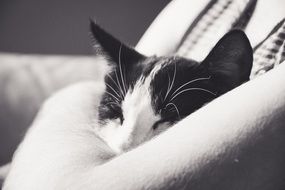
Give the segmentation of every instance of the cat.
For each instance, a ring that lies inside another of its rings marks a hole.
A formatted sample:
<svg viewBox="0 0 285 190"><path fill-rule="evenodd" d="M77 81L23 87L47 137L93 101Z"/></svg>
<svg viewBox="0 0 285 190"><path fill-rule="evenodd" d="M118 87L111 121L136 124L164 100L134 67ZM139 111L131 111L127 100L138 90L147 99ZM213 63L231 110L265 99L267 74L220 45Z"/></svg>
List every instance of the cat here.
<svg viewBox="0 0 285 190"><path fill-rule="evenodd" d="M101 28L101 27L92 21L90 26L95 48L96 54L102 56L107 59L112 69L105 77L105 91L100 103L99 110L98 109L100 125L96 130L97 134L117 153L121 153L129 150L145 142L171 127L174 124L192 113L214 99L249 80L250 71L252 67L253 55L250 43L244 32L240 30L233 30L222 37L203 61L199 62L174 55L170 56L159 57L155 56L147 57L141 54L134 49L124 44Z"/></svg>
<svg viewBox="0 0 285 190"><path fill-rule="evenodd" d="M4 184L4 189L39 189L45 188L50 189L62 187L72 182L73 177L79 175L90 164L88 160L92 160L92 167L103 163L117 155L130 150L160 134L207 103L236 87L249 80L249 76L252 65L252 48L244 32L238 30L234 30L226 34L216 45L202 63L192 60L177 56L171 56L159 57L155 56L147 57L141 54L130 47L122 43L91 21L91 28L96 54L108 61L110 70L105 77L105 87L102 91L95 116L97 123L85 126L85 122L90 123L84 119L77 124L70 115L65 121L68 125L61 124L66 116L61 114L60 102L60 93L47 101L56 103L46 103L41 112L55 113L57 119L62 119L58 121L41 119L42 113L39 114L36 120L27 133L14 156L9 174ZM78 107L68 109L70 114L85 112ZM106 143L98 141L97 136ZM84 91L80 93L80 97L84 96ZM67 90L69 97L72 91ZM37 184L34 183L34 178L37 178ZM78 181L77 186L83 185ZM54 150L60 147L60 151ZM50 109L54 111L44 111Z"/></svg>

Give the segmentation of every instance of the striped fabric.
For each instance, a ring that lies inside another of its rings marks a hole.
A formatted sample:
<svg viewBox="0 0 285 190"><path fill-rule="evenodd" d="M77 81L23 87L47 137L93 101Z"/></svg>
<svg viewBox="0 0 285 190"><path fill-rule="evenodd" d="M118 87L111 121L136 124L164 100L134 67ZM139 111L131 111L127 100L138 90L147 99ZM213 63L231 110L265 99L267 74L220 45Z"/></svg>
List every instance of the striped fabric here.
<svg viewBox="0 0 285 190"><path fill-rule="evenodd" d="M252 70L250 78L252 79L264 73L278 65L285 60L285 19L283 19L271 32L268 36L267 38L254 48L254 61Z"/></svg>
<svg viewBox="0 0 285 190"><path fill-rule="evenodd" d="M240 28L244 28L247 24L254 10L257 0L211 0L209 4L205 8L197 17L193 23L188 30L177 49L176 54L182 56L200 61L203 60L208 53L211 49L223 35L231 29L236 27Z"/></svg>

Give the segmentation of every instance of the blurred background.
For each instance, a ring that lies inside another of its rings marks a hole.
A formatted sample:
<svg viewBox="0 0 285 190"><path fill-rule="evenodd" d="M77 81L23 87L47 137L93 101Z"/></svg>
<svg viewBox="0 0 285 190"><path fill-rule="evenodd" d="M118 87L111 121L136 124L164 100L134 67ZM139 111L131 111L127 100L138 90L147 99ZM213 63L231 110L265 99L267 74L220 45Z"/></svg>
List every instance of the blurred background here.
<svg viewBox="0 0 285 190"><path fill-rule="evenodd" d="M53 54L91 54L92 50L88 34L88 26L89 18L93 18L108 31L127 44L134 46L155 17L160 11L170 0L116 0L0 0L0 51L9 52L30 53Z"/></svg>
<svg viewBox="0 0 285 190"><path fill-rule="evenodd" d="M104 28L125 43L134 46L157 15L170 0L105 0L0 0L0 52L22 53L29 54L53 54L76 55L89 55L93 53L89 33L89 18L93 18ZM27 106L17 110L8 110L5 100L0 102L0 166L10 161L14 151L24 134L31 121L32 117L26 117L29 113L28 109L35 109L25 97L33 97L30 93L35 93L35 97L38 92L29 92L29 87L24 85L17 89L7 86L5 81L15 76L7 76L3 75L1 80L3 84L0 90L0 100L3 95L7 97L8 89L12 91L9 96L13 96L17 95L13 91L26 94L20 101ZM3 64L10 65L2 59L1 68L3 71ZM6 90L2 88L6 85Z"/></svg>

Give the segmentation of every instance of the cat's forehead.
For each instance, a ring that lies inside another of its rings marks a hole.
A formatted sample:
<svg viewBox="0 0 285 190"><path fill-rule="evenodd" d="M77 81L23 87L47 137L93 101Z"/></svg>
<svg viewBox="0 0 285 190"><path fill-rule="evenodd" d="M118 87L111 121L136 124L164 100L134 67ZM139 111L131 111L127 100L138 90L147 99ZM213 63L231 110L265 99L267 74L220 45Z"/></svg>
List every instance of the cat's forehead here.
<svg viewBox="0 0 285 190"><path fill-rule="evenodd" d="M172 57L162 57L150 60L146 65L141 76L148 79L154 91L161 90L166 87L170 85L169 83L173 82L173 85L178 85L185 82L196 78L203 77L208 77L208 73L206 68L198 62L188 59L181 57L174 56Z"/></svg>
<svg viewBox="0 0 285 190"><path fill-rule="evenodd" d="M150 75L153 77L158 74L159 75L164 75L175 70L178 66L178 72L188 71L189 70L194 69L199 66L199 63L193 60L182 58L184 57L175 56L172 56L168 57L151 57L145 60L143 64L144 64L145 67L142 74L143 74L144 77L148 77L146 76Z"/></svg>

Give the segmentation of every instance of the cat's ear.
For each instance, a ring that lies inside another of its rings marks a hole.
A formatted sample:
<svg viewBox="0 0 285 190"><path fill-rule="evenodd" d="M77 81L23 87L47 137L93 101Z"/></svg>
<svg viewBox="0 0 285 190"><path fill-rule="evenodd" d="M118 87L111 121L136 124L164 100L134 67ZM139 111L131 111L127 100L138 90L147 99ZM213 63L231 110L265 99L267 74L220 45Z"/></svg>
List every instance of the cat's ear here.
<svg viewBox="0 0 285 190"><path fill-rule="evenodd" d="M125 64L129 64L136 63L145 58L144 57L144 56L139 53L132 48L122 43L117 39L104 30L92 20L90 20L90 28L92 35L92 36L94 43L93 43L96 54L99 54L107 58L111 59L112 62L118 64L120 63Z"/></svg>
<svg viewBox="0 0 285 190"><path fill-rule="evenodd" d="M240 30L233 30L226 34L214 47L206 58L202 63L208 68L213 77L221 87L221 94L243 83L244 82L249 80L249 76L251 71L253 58L253 53L252 48L248 39L244 32Z"/></svg>

